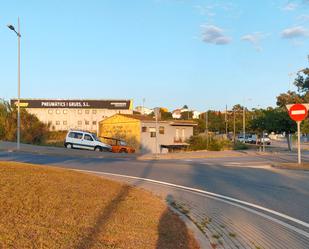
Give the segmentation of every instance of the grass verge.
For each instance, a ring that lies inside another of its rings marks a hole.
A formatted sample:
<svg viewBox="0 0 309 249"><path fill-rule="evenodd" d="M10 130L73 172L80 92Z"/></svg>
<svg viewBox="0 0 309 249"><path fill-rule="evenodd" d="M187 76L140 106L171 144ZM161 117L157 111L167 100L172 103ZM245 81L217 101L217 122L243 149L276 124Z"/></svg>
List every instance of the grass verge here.
<svg viewBox="0 0 309 249"><path fill-rule="evenodd" d="M297 163L276 163L272 165L275 168L285 169L298 170L307 170L305 171L309 170L309 163L305 162L306 163L301 163L300 165Z"/></svg>
<svg viewBox="0 0 309 249"><path fill-rule="evenodd" d="M0 162L0 248L110 248L124 248L129 249L150 248L175 249L179 248L194 249L199 248L191 233L186 228L183 222L158 198L145 191L94 176L58 168L11 162Z"/></svg>

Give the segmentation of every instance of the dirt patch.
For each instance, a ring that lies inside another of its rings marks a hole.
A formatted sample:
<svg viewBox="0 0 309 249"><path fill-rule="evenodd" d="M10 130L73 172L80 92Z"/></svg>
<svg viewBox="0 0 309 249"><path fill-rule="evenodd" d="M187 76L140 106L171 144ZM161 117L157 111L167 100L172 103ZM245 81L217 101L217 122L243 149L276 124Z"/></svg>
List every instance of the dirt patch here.
<svg viewBox="0 0 309 249"><path fill-rule="evenodd" d="M294 163L276 163L271 165L273 166L271 167L283 169L298 170L305 170L305 171L309 170L309 163L300 163L302 164Z"/></svg>

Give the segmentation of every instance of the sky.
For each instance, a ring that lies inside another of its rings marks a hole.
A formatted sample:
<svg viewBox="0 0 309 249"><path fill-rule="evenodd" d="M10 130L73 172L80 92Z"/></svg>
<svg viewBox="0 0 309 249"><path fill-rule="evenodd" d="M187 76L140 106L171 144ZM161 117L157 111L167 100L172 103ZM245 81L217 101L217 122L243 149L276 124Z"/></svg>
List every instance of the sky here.
<svg viewBox="0 0 309 249"><path fill-rule="evenodd" d="M277 96L281 93L295 89L291 83L297 71L308 66L309 42L309 0L235 0L231 1L209 0L132 0L128 1L112 0L88 0L18 1L0 1L0 97L8 100L17 96L17 36L5 26L12 23L16 28L18 15L21 23L21 98L104 99L133 99L135 106L142 104L143 98L147 107L163 106L171 110L186 104L190 108L200 110L229 108L236 104L245 105L249 108L275 106Z"/></svg>

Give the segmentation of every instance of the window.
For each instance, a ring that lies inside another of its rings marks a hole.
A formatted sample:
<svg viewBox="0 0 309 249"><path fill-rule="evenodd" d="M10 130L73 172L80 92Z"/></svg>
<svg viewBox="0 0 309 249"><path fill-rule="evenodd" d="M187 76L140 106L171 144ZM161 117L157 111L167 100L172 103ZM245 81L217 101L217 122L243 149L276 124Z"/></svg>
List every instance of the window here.
<svg viewBox="0 0 309 249"><path fill-rule="evenodd" d="M143 126L145 127L142 127L142 132L147 132L147 127Z"/></svg>
<svg viewBox="0 0 309 249"><path fill-rule="evenodd" d="M60 121L56 121L56 125L60 125Z"/></svg>
<svg viewBox="0 0 309 249"><path fill-rule="evenodd" d="M90 135L86 134L84 135L84 139L89 141L93 141L93 139Z"/></svg>
<svg viewBox="0 0 309 249"><path fill-rule="evenodd" d="M75 133L74 132L70 132L68 136L68 137L73 138L75 137Z"/></svg>
<svg viewBox="0 0 309 249"><path fill-rule="evenodd" d="M89 110L85 110L85 114L89 114Z"/></svg>
<svg viewBox="0 0 309 249"><path fill-rule="evenodd" d="M159 128L159 134L164 134L164 128L165 127L161 126Z"/></svg>
<svg viewBox="0 0 309 249"><path fill-rule="evenodd" d="M60 114L60 110L58 108L56 111L56 114Z"/></svg>
<svg viewBox="0 0 309 249"><path fill-rule="evenodd" d="M185 137L185 129L183 127L182 132L182 138L184 141Z"/></svg>
<svg viewBox="0 0 309 249"><path fill-rule="evenodd" d="M71 138L80 139L82 138L83 134L82 133L74 132L70 132L68 136Z"/></svg>
<svg viewBox="0 0 309 249"><path fill-rule="evenodd" d="M49 114L53 114L53 110L49 109L48 112Z"/></svg>
<svg viewBox="0 0 309 249"><path fill-rule="evenodd" d="M96 110L92 110L92 114L96 114L98 112Z"/></svg>
<svg viewBox="0 0 309 249"><path fill-rule="evenodd" d="M98 123L95 121L93 121L92 124L95 125Z"/></svg>
<svg viewBox="0 0 309 249"><path fill-rule="evenodd" d="M89 125L89 121L85 121L85 125Z"/></svg>
<svg viewBox="0 0 309 249"><path fill-rule="evenodd" d="M82 110L78 110L78 114L82 114Z"/></svg>
<svg viewBox="0 0 309 249"><path fill-rule="evenodd" d="M67 125L67 121L63 121L63 125Z"/></svg>
<svg viewBox="0 0 309 249"><path fill-rule="evenodd" d="M81 133L75 133L74 136L75 139L82 139L83 134Z"/></svg>
<svg viewBox="0 0 309 249"><path fill-rule="evenodd" d="M82 125L82 121L78 121L78 125L81 126Z"/></svg>
<svg viewBox="0 0 309 249"><path fill-rule="evenodd" d="M150 136L151 137L156 137L156 129L151 127L149 128Z"/></svg>
<svg viewBox="0 0 309 249"><path fill-rule="evenodd" d="M67 110L63 110L63 114L67 114L69 112Z"/></svg>

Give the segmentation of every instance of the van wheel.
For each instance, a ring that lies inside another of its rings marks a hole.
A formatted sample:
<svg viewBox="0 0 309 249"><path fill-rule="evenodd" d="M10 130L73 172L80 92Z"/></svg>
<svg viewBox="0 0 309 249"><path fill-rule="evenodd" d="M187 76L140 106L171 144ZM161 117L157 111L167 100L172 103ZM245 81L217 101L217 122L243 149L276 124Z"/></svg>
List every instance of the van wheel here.
<svg viewBox="0 0 309 249"><path fill-rule="evenodd" d="M119 153L128 153L127 150L123 149L119 151L121 152Z"/></svg>
<svg viewBox="0 0 309 249"><path fill-rule="evenodd" d="M68 149L72 149L73 148L72 144L69 143L64 146Z"/></svg>
<svg viewBox="0 0 309 249"><path fill-rule="evenodd" d="M100 147L95 147L95 149L93 150L100 152L102 151L102 148Z"/></svg>

